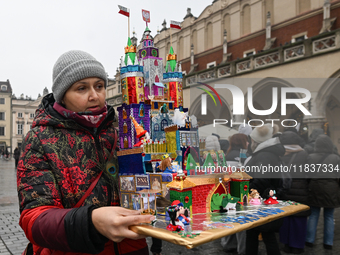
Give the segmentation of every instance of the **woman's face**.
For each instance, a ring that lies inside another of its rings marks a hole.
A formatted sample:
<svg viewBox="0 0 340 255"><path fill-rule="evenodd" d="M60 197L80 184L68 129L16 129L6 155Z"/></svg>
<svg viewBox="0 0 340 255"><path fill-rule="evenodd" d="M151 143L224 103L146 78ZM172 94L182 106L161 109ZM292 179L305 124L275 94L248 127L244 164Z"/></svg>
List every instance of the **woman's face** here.
<svg viewBox="0 0 340 255"><path fill-rule="evenodd" d="M65 108L71 111L77 112L81 112L94 111L99 110L105 106L105 99L106 95L105 84L104 80L94 77L92 78L86 78L76 82L67 90L63 98L62 102L65 106Z"/></svg>

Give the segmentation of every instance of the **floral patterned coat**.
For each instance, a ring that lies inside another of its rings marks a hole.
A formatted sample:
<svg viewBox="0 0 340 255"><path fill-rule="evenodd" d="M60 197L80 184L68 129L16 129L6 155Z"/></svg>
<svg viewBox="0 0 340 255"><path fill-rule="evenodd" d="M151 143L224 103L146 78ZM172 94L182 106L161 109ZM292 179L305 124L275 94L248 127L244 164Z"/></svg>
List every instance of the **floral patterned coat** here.
<svg viewBox="0 0 340 255"><path fill-rule="evenodd" d="M23 229L27 237L33 245L34 254L48 255L73 254L149 254L145 239L137 241L126 239L119 243L114 243L103 236L94 228L91 218L92 209L103 206L120 206L116 176L113 176L105 169L112 151L115 138L115 131L113 125L115 114L114 109L109 107L107 116L97 129L84 128L71 119L66 119L53 109L54 100L53 95L49 93L42 101L38 109L31 129L28 133L22 146L22 153L18 163L17 178L17 184L21 215L19 224ZM73 208L85 193L91 184L101 171L104 171L97 184L90 195L86 198L82 206L78 208ZM116 158L112 158L111 164L117 162Z"/></svg>

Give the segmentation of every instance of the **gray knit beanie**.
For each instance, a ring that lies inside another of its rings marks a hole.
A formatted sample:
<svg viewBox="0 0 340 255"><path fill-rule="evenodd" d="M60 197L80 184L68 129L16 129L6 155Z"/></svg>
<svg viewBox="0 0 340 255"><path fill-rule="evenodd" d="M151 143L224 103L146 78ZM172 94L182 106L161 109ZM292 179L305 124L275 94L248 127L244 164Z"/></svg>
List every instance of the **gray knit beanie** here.
<svg viewBox="0 0 340 255"><path fill-rule="evenodd" d="M105 82L105 88L107 84L107 75L104 68L102 64L96 60L93 56L85 52L77 50L73 50L65 53L60 56L56 62L53 68L53 83L52 90L55 100L59 103L61 102L66 91L76 82L83 79L93 77L97 77L103 79Z"/></svg>

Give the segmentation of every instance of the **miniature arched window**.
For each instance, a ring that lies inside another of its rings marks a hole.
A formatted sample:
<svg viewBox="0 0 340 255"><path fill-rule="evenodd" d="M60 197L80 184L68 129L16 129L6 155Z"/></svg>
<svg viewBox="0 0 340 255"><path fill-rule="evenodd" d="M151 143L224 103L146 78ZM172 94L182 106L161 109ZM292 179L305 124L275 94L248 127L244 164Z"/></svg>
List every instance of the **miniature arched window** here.
<svg viewBox="0 0 340 255"><path fill-rule="evenodd" d="M151 41L150 42L149 40L148 45L151 46Z"/></svg>
<svg viewBox="0 0 340 255"><path fill-rule="evenodd" d="M144 46L147 46L147 42L145 40L144 42Z"/></svg>
<svg viewBox="0 0 340 255"><path fill-rule="evenodd" d="M127 113L125 109L126 108L123 108L122 113L123 119L127 119Z"/></svg>
<svg viewBox="0 0 340 255"><path fill-rule="evenodd" d="M154 131L159 131L159 124L155 124L154 127Z"/></svg>
<svg viewBox="0 0 340 255"><path fill-rule="evenodd" d="M144 117L145 115L144 108L144 104L141 104L139 108L139 117Z"/></svg>
<svg viewBox="0 0 340 255"><path fill-rule="evenodd" d="M128 140L126 136L124 139L124 148L128 148L129 147L128 144Z"/></svg>
<svg viewBox="0 0 340 255"><path fill-rule="evenodd" d="M164 128L168 126L168 121L164 119L161 121L161 131L164 131Z"/></svg>
<svg viewBox="0 0 340 255"><path fill-rule="evenodd" d="M128 133L128 130L126 122L124 122L123 127L123 133Z"/></svg>

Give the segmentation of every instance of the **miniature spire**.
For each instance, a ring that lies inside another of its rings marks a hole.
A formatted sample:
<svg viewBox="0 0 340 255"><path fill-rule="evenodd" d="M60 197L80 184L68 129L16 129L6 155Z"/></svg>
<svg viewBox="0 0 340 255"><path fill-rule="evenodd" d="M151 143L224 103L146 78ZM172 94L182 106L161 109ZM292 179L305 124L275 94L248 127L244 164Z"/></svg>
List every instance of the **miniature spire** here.
<svg viewBox="0 0 340 255"><path fill-rule="evenodd" d="M147 131L143 129L144 128L140 126L134 118L135 117L130 116L130 118L133 122L134 126L136 130L137 138L139 138L146 134L147 132Z"/></svg>
<svg viewBox="0 0 340 255"><path fill-rule="evenodd" d="M172 45L170 48L170 51L168 55L167 56L167 61L166 70L164 71L169 72L168 69L169 64L170 64L171 70L171 72L174 72L176 67L177 61L177 55L175 54L174 53Z"/></svg>
<svg viewBox="0 0 340 255"><path fill-rule="evenodd" d="M136 46L133 45L129 36L127 46L125 48L125 65L128 65L128 60L130 59L133 65L135 61L136 50Z"/></svg>

